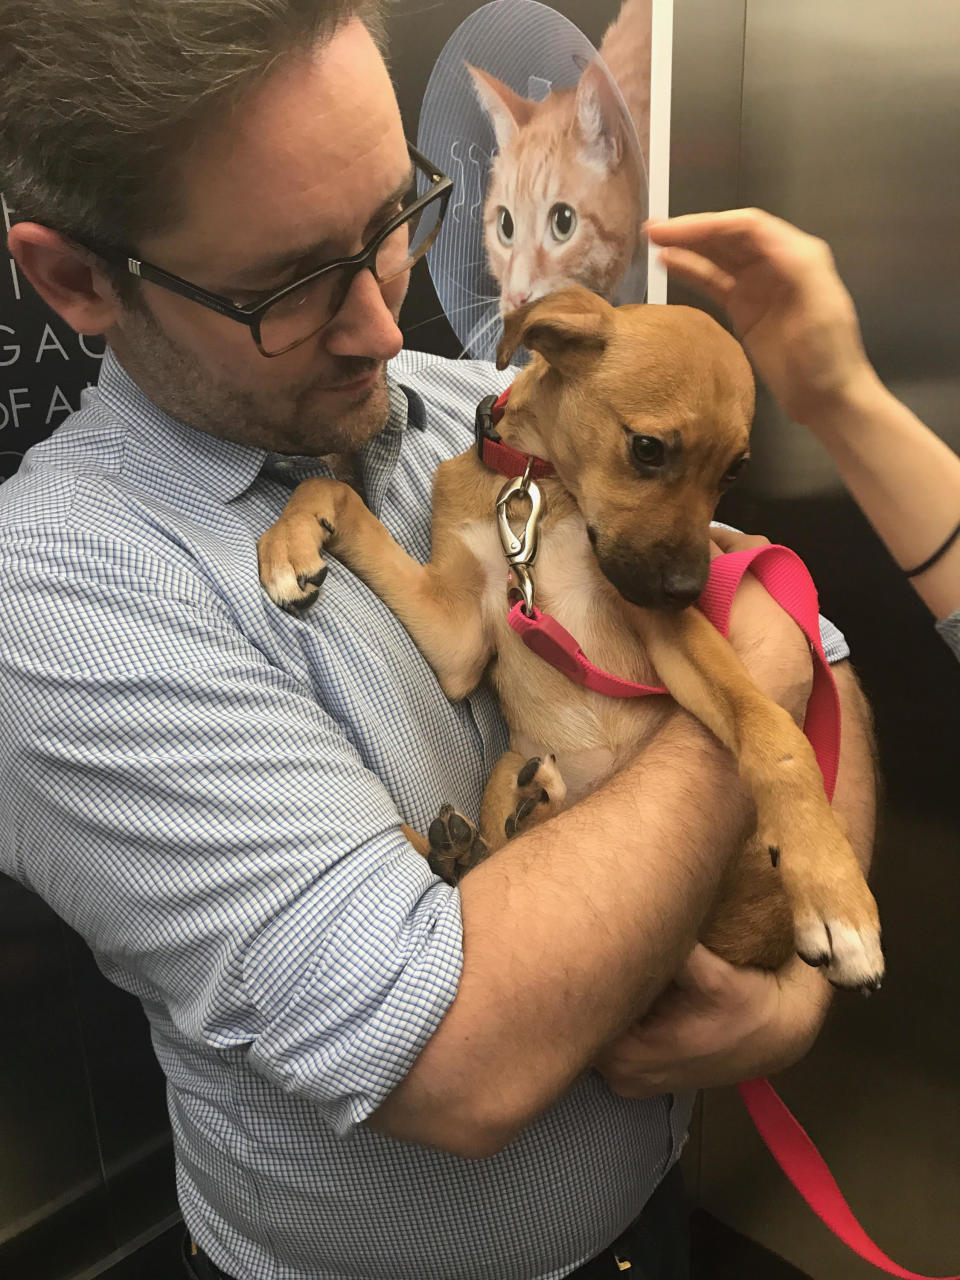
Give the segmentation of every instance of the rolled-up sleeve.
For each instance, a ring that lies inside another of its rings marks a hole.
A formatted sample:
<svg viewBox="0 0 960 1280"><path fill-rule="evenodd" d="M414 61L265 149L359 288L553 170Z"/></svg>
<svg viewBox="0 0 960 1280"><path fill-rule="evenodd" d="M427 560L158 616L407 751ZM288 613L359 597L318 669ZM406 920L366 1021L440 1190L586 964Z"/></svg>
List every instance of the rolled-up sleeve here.
<svg viewBox="0 0 960 1280"><path fill-rule="evenodd" d="M87 939L107 976L161 1009L180 1034L216 1049L242 1049L257 1072L286 1091L308 1098L335 1129L344 1132L370 1114L401 1080L441 1021L456 993L462 962L459 894L438 880L404 839L396 806L340 727L296 678L274 666L236 626L223 602L188 575L99 539L95 543L19 546L4 556L0 680L8 717L0 753L0 786L6 814L5 864Z"/></svg>

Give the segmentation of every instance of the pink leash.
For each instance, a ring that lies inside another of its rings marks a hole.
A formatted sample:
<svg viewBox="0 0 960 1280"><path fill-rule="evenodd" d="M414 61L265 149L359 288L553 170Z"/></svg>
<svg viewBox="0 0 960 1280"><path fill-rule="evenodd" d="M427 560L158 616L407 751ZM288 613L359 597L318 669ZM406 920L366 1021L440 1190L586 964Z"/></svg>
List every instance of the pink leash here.
<svg viewBox="0 0 960 1280"><path fill-rule="evenodd" d="M774 598L800 626L811 645L814 657L814 680L804 726L820 764L827 796L832 799L836 782L840 742L840 706L838 692L820 640L818 594L803 561L787 548L774 545L717 557L712 563L709 581L697 605L723 635L727 636L732 599L748 567ZM766 1078L739 1083L738 1090L755 1126L777 1163L812 1210L844 1244L878 1269L907 1280L939 1280L901 1268L875 1245L857 1220L812 1141ZM636 684L605 673L588 661L574 638L555 619L535 609L528 619L520 602L512 607L507 620L530 649L581 685L610 696L630 697L668 693L665 687ZM941 1280L960 1280L958 1275Z"/></svg>

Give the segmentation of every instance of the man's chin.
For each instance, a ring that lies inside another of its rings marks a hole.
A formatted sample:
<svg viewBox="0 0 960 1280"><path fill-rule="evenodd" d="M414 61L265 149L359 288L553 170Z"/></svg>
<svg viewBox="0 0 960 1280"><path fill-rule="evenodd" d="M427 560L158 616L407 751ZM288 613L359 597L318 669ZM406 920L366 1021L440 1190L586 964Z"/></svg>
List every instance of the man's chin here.
<svg viewBox="0 0 960 1280"><path fill-rule="evenodd" d="M381 364L369 375L353 383L334 388L318 387L309 397L309 406L305 405L304 418L315 423L323 443L318 452L352 452L360 449L386 426L389 414L389 393L387 385L385 364Z"/></svg>

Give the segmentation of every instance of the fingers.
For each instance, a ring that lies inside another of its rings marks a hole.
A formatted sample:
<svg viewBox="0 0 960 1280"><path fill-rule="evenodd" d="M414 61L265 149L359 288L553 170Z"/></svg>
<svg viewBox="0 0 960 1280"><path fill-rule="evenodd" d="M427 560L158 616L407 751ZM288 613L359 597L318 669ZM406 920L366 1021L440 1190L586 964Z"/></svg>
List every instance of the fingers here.
<svg viewBox="0 0 960 1280"><path fill-rule="evenodd" d="M755 261L769 258L779 250L796 250L819 241L785 221L761 210L753 209L740 209L727 211L684 215L656 222L648 220L643 229L654 244L692 250L706 257L722 270L734 276Z"/></svg>
<svg viewBox="0 0 960 1280"><path fill-rule="evenodd" d="M673 278L678 279L700 291L722 307L725 303L735 283L733 277L703 255L684 248L662 248L657 257Z"/></svg>
<svg viewBox="0 0 960 1280"><path fill-rule="evenodd" d="M673 979L674 985L683 991L708 996L715 996L725 981L733 971L733 967L701 943L697 943L689 955L684 965Z"/></svg>
<svg viewBox="0 0 960 1280"><path fill-rule="evenodd" d="M747 550L770 545L770 540L761 535L746 534L732 529L711 525L710 532L711 539L720 549L724 553L729 553Z"/></svg>

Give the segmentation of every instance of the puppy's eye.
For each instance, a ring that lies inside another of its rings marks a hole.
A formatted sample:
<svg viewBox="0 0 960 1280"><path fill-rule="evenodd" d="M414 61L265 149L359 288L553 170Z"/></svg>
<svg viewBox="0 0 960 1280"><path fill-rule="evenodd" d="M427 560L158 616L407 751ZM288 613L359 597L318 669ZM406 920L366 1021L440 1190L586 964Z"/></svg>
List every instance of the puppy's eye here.
<svg viewBox="0 0 960 1280"><path fill-rule="evenodd" d="M564 203L558 203L553 206L550 212L550 228L553 238L559 242L564 242L570 239L577 227L577 215L572 207Z"/></svg>
<svg viewBox="0 0 960 1280"><path fill-rule="evenodd" d="M513 220L509 210L505 207L499 207L497 215L497 234L501 244L507 247L511 246L513 243L515 231Z"/></svg>
<svg viewBox="0 0 960 1280"><path fill-rule="evenodd" d="M644 469L660 469L665 463L665 449L662 441L654 437L639 434L635 434L630 437L630 447L632 460L635 464Z"/></svg>
<svg viewBox="0 0 960 1280"><path fill-rule="evenodd" d="M749 455L744 454L731 465L721 478L721 488L725 489L731 487L742 472L749 459Z"/></svg>

